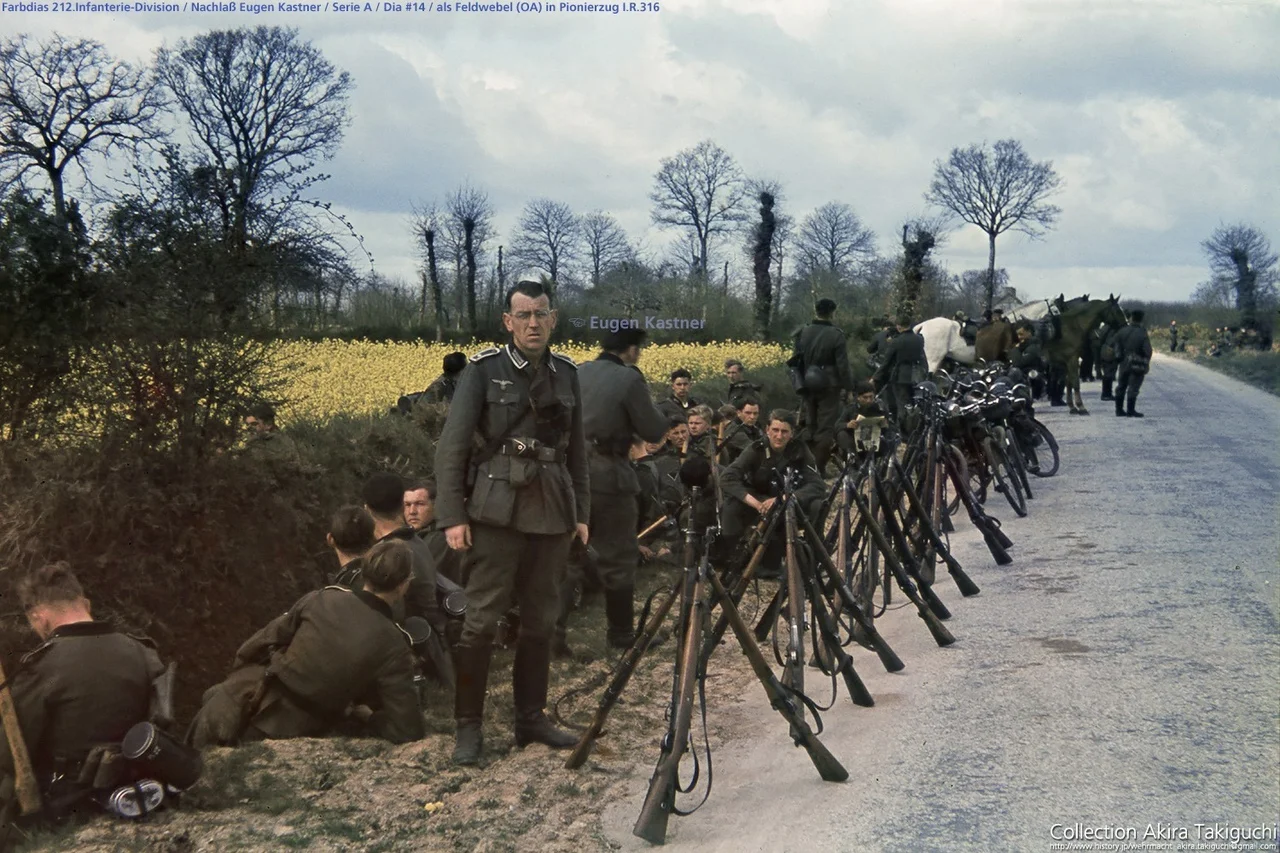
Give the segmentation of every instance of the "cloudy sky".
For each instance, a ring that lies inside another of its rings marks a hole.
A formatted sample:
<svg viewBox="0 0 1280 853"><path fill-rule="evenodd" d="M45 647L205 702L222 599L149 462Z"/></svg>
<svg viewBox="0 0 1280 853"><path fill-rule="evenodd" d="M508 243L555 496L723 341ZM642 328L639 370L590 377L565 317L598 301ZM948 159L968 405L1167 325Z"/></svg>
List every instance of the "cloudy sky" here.
<svg viewBox="0 0 1280 853"><path fill-rule="evenodd" d="M1038 242L1011 232L998 239L997 260L1027 297L1112 292L1149 299L1185 299L1208 272L1198 244L1220 223L1250 222L1280 246L1280 1L1266 0L660 0L661 11L617 14L561 11L538 14L453 12L100 14L4 14L4 30L43 36L53 31L98 38L119 58L147 62L156 47L210 29L263 24L296 26L354 79L353 121L324 191L364 234L380 272L413 280L417 262L406 220L413 205L441 198L466 179L489 192L505 242L522 206L534 196L550 196L582 212L598 208L614 213L637 242L657 251L669 237L650 225L649 191L661 159L709 137L726 149L750 175L781 181L786 211L800 218L825 201L847 202L878 235L880 251L893 254L903 221L928 211L923 198L936 162L956 146L1016 137L1035 160L1051 160L1064 181L1059 226ZM986 266L986 236L967 225L953 234L936 257L954 273Z"/></svg>

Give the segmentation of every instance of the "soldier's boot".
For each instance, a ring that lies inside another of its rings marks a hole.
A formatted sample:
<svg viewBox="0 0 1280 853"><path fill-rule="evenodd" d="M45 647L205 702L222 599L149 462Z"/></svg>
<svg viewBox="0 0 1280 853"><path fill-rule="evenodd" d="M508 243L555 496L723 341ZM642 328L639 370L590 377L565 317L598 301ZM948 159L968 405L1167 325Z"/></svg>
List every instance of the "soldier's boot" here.
<svg viewBox="0 0 1280 853"><path fill-rule="evenodd" d="M1105 377L1102 380L1102 390L1100 400L1105 401L1114 400L1113 391L1113 379L1109 379Z"/></svg>
<svg viewBox="0 0 1280 853"><path fill-rule="evenodd" d="M556 749L573 748L577 743L578 737L555 727L547 717L544 711L547 699L551 650L548 641L521 637L517 643L513 672L513 691L516 716L514 730L516 746L523 747L531 743L541 743Z"/></svg>
<svg viewBox="0 0 1280 853"><path fill-rule="evenodd" d="M626 587L618 589L605 589L605 609L608 628L607 633L608 642L611 647L619 649L629 648L636 641L636 633L634 623L634 587Z"/></svg>
<svg viewBox="0 0 1280 853"><path fill-rule="evenodd" d="M483 750L482 721L488 677L492 653L492 645L460 645L455 648L455 665L457 673L457 683L455 693L455 719L456 725L455 746L452 757L453 763L459 765L474 765L479 761Z"/></svg>
<svg viewBox="0 0 1280 853"><path fill-rule="evenodd" d="M1126 415L1129 417L1141 418L1145 416L1144 414L1135 410L1136 400L1136 395L1128 396L1127 401L1127 408Z"/></svg>
<svg viewBox="0 0 1280 853"><path fill-rule="evenodd" d="M1114 397L1115 405L1115 414L1119 417L1125 417L1127 414L1124 408L1124 399L1121 397Z"/></svg>

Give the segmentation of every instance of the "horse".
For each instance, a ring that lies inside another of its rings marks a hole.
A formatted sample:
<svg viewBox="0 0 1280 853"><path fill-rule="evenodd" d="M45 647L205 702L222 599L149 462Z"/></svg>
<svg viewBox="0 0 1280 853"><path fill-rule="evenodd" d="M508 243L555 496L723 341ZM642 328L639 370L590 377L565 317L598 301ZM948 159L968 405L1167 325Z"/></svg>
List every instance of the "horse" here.
<svg viewBox="0 0 1280 853"><path fill-rule="evenodd" d="M1065 366L1066 378L1066 395L1071 414L1089 415L1084 405L1080 390L1079 372L1081 347L1091 333L1103 322L1114 327L1123 327L1127 322L1126 315L1119 305L1119 298L1114 295L1105 300L1090 300L1088 294L1066 301L1061 294L1053 302L1051 312L1058 315L1058 333L1043 346L1044 357L1052 364Z"/></svg>
<svg viewBox="0 0 1280 853"><path fill-rule="evenodd" d="M975 347L964 342L960 323L952 319L944 317L936 317L917 324L912 330L924 338L929 373L935 373L944 359L948 357L965 364L973 364L975 360Z"/></svg>

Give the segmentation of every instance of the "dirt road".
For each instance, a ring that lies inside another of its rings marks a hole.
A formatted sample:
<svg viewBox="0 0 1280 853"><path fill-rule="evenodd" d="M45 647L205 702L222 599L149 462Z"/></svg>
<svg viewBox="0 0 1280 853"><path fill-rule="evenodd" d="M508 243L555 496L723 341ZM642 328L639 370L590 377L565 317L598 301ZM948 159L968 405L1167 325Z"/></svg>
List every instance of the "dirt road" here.
<svg viewBox="0 0 1280 853"><path fill-rule="evenodd" d="M1280 568L1280 400L1186 362L1157 357L1139 401L1145 420L1117 419L1094 383L1084 385L1092 418L1042 406L1041 415L1061 440L1063 465L1056 478L1037 481L1029 518L1017 519L1007 506L990 505L1015 543L1013 565L998 568L967 523L953 540L955 553L984 591L967 601L940 581L958 643L940 650L911 610L884 616L885 633L908 667L888 675L869 652L854 650L858 670L878 703L871 710L854 706L845 697L826 715L823 740L852 773L846 784L822 783L754 682L710 696L712 713L735 737L715 751L715 789L705 806L692 816L672 819L666 849L709 851L1048 851L1072 840L1150 844L1146 849L1173 849L1177 841L1228 844L1229 834L1272 851L1280 808ZM617 850L648 849L630 830L642 801L650 764L639 758L630 796L604 809L604 837Z"/></svg>

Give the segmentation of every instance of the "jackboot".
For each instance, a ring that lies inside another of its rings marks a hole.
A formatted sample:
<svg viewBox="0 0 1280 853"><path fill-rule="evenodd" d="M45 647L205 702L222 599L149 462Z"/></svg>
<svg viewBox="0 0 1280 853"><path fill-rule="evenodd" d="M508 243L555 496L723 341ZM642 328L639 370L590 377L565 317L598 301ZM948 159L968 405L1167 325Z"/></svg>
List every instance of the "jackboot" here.
<svg viewBox="0 0 1280 853"><path fill-rule="evenodd" d="M513 691L515 711L515 741L517 746L523 747L531 743L541 743L556 749L574 748L578 741L578 737L555 727L547 717L544 711L547 699L550 658L550 644L545 640L533 640L523 637L517 642L513 673Z"/></svg>
<svg viewBox="0 0 1280 853"><path fill-rule="evenodd" d="M607 623L607 636L609 645L614 648L623 649L629 648L635 641L636 635L634 624L634 587L626 587L618 589L605 589L605 607Z"/></svg>
<svg viewBox="0 0 1280 853"><path fill-rule="evenodd" d="M492 644L474 645L460 645L455 648L454 656L457 679L455 694L455 719L456 725L455 746L452 757L453 764L474 766L479 760L483 750L482 721L492 650Z"/></svg>
<svg viewBox="0 0 1280 853"><path fill-rule="evenodd" d="M1127 398L1127 408L1126 415L1129 417L1141 418L1145 416L1143 413L1135 411L1136 400L1136 396L1131 396Z"/></svg>
<svg viewBox="0 0 1280 853"><path fill-rule="evenodd" d="M1115 414L1119 417L1126 417L1127 413L1124 409L1124 402L1123 398L1114 398L1115 402Z"/></svg>
<svg viewBox="0 0 1280 853"><path fill-rule="evenodd" d="M1114 400L1113 391L1113 380L1105 377L1102 380L1102 390L1100 399L1103 401L1107 401Z"/></svg>

